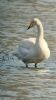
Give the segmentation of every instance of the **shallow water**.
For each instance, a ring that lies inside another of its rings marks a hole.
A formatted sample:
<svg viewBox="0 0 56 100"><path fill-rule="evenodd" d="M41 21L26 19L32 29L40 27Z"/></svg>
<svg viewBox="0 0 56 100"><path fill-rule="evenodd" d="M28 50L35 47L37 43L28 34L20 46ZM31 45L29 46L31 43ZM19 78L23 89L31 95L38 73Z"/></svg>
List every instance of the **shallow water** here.
<svg viewBox="0 0 56 100"><path fill-rule="evenodd" d="M56 100L56 0L0 0L0 100ZM25 68L25 65L15 57L12 56L12 52L14 52L22 39L30 37L33 37L37 34L33 34L37 32L35 29L30 29L32 30L27 31L27 28L32 17L38 17L42 21L44 29L45 34L45 38L47 41L49 45L49 47L51 51L51 55L49 59L48 60L41 63L37 65L39 67L36 69L34 68L34 64L30 64L29 67L30 68Z"/></svg>

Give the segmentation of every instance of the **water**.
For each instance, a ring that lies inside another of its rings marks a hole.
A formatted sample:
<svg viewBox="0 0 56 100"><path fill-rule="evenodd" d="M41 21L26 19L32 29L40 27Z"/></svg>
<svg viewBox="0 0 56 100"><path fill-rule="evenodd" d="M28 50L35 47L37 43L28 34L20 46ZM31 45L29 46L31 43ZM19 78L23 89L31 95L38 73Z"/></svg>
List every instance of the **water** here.
<svg viewBox="0 0 56 100"><path fill-rule="evenodd" d="M0 0L0 100L56 100L56 0ZM16 49L22 39L35 36L36 30L34 29L30 29L32 30L27 31L27 27L28 27L30 20L34 17L38 17L42 21L44 29L45 34L45 38L47 41L49 45L50 51L51 49L51 54L50 58L46 61L42 62L43 63L38 64L38 69L36 69L34 68L34 64L30 64L29 67L30 68L25 68L25 65L15 57L12 56L12 52Z"/></svg>

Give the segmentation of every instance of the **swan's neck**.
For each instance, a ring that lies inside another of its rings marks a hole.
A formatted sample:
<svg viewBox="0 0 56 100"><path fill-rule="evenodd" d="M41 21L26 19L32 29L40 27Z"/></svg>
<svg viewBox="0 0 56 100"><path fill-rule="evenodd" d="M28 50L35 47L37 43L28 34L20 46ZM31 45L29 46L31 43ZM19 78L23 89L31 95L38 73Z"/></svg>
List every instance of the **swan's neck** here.
<svg viewBox="0 0 56 100"><path fill-rule="evenodd" d="M44 38L44 33L42 24L39 25L37 24L38 35L37 38L39 39Z"/></svg>

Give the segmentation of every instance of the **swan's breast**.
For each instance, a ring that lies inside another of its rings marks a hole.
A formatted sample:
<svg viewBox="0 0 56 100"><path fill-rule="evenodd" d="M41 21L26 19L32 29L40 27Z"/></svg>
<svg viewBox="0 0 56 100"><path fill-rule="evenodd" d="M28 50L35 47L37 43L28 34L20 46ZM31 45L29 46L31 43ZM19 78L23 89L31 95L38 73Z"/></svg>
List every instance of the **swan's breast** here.
<svg viewBox="0 0 56 100"><path fill-rule="evenodd" d="M41 55L45 58L43 59L48 59L50 55L50 50L49 50L47 42L43 39L39 41L39 45L41 50Z"/></svg>

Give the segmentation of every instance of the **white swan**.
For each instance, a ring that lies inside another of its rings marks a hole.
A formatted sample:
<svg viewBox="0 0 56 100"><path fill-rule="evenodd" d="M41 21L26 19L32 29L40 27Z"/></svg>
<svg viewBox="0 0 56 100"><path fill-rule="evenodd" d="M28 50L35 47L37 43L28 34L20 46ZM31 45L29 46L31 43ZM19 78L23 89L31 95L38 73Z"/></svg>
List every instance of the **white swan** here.
<svg viewBox="0 0 56 100"><path fill-rule="evenodd" d="M26 65L27 68L29 62L30 63L35 63L35 69L37 67L36 64L41 62L43 60L48 59L48 58L50 55L50 51L48 47L47 43L44 38L44 35L43 28L42 24L39 19L36 18L32 19L32 20L29 27L27 28L29 29L35 25L36 25L38 30L38 34L36 38L31 38L25 39L20 43L19 48L18 48L16 53L13 54L23 61Z"/></svg>

